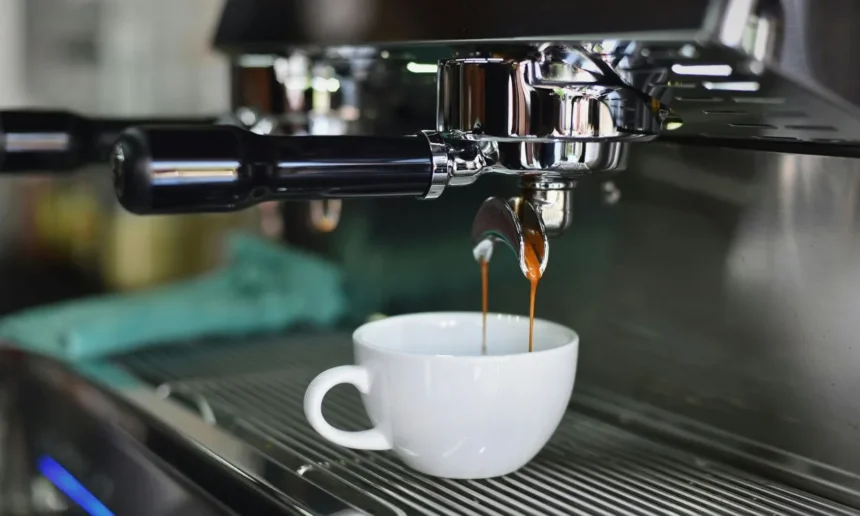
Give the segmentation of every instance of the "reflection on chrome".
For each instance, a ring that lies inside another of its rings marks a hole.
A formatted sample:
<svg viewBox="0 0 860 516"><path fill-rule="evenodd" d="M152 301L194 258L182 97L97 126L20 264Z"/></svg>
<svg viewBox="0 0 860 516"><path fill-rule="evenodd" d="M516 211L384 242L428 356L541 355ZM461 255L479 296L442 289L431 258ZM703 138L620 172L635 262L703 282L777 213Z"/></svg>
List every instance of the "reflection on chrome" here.
<svg viewBox="0 0 860 516"><path fill-rule="evenodd" d="M239 177L238 171L240 163L234 161L204 162L171 162L167 161L161 162L156 161L151 164L152 185L176 185L200 183L226 183L238 181Z"/></svg>

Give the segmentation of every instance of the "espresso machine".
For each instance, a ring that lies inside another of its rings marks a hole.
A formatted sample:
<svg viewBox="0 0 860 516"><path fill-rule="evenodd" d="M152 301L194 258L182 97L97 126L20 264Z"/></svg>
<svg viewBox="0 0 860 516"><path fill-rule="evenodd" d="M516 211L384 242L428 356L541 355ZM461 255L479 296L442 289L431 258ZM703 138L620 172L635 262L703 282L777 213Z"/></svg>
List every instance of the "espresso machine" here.
<svg viewBox="0 0 860 516"><path fill-rule="evenodd" d="M859 287L860 92L851 49L859 39L860 6L837 0L531 0L411 0L226 0L213 44L230 58L234 112L211 120L99 122L54 112L49 120L30 110L3 114L4 171L50 170L102 162L122 207L141 216L274 208L284 225L280 240L333 259L358 278L355 289L387 292L367 311L474 310L480 297L476 260L492 258L492 311L523 312L526 233L540 234L541 279L537 315L574 327L581 336L579 375L568 415L547 448L526 468L508 477L477 481L438 480L410 471L386 453L345 450L324 442L304 421L300 404L306 385L320 370L351 361L349 333L292 334L171 345L121 356L107 364L115 381L19 351L5 351L6 407L27 423L5 433L29 453L22 467L61 445L74 450L61 465L40 461L29 492L52 471L72 476L86 489L89 514L162 514L180 507L183 514L860 514L860 405L855 394L860 381L857 307ZM355 392L335 390L327 401L328 419L347 430L369 427ZM38 401L23 408L13 400L24 393Z"/></svg>

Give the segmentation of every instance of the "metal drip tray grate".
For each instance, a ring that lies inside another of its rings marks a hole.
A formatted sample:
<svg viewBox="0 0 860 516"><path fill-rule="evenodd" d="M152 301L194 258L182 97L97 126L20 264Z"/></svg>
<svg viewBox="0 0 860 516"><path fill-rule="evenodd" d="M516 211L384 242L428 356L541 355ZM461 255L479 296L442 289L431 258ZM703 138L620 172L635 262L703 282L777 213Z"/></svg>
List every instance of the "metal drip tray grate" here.
<svg viewBox="0 0 860 516"><path fill-rule="evenodd" d="M305 386L323 369L350 361L351 351L347 338L318 336L286 341L261 341L248 345L211 344L144 352L122 359L123 366L154 383L166 382L178 396L204 401L222 425L272 456L279 464L297 471L344 500L373 514L640 515L752 515L764 514L815 515L860 514L854 510L699 457L571 410L544 451L524 469L502 478L478 481L456 481L429 477L410 471L390 453L355 451L334 446L318 436L304 420L302 402ZM370 427L357 393L349 387L338 387L327 396L323 412L332 424L351 431Z"/></svg>

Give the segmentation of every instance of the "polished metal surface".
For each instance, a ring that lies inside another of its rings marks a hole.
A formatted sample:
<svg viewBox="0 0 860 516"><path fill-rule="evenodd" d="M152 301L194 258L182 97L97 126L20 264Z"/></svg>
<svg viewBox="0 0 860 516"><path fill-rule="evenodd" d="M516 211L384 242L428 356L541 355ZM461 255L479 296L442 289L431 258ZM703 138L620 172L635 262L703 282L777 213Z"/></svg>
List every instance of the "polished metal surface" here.
<svg viewBox="0 0 860 516"><path fill-rule="evenodd" d="M323 59L389 60L406 74L418 64L442 61L440 127L468 132L483 131L500 138L507 135L588 134L608 135L651 127L626 121L648 121L649 100L641 103L646 108L641 113L626 91L656 98L668 112L660 134L676 137L745 140L803 142L820 147L860 141L860 96L856 91L857 76L842 49L860 44L860 33L852 24L860 10L850 2L801 0L617 1L588 4L539 0L534 2L474 3L445 7L446 2L412 2L407 10L353 0L349 3L361 16L342 18L324 31L308 31L319 24L307 16L316 10L298 0L277 5L265 2L246 5L227 3L218 40L231 50L279 52L286 47L305 47ZM281 18L306 24L289 30L267 24L264 18L280 8ZM545 77L562 78L579 86L558 92L542 86ZM591 112L584 127L573 117L555 117L551 112ZM597 100L619 95L627 109ZM615 76L621 79L614 89L606 79ZM494 74L507 79L486 82ZM581 101L588 109L578 109Z"/></svg>
<svg viewBox="0 0 860 516"><path fill-rule="evenodd" d="M651 140L659 133L662 119L667 112L653 99L625 84L613 69L584 50L573 46L543 45L535 49L527 46L513 47L510 57L472 57L440 61L438 68L437 129L449 139L461 139L479 142L483 153L496 171L504 173L548 173L543 175L571 177L623 168L624 142Z"/></svg>
<svg viewBox="0 0 860 516"><path fill-rule="evenodd" d="M447 181L450 186L460 186L473 184L493 161L495 149L491 145L481 145L471 141L461 140L450 140L445 142L447 147L447 159L449 175ZM485 152L491 152L489 160Z"/></svg>
<svg viewBox="0 0 860 516"><path fill-rule="evenodd" d="M548 180L528 176L522 179L521 186L524 200L534 207L536 213L541 220L547 236L559 236L569 227L573 220L573 209L574 199L573 194L574 182L562 180Z"/></svg>
<svg viewBox="0 0 860 516"><path fill-rule="evenodd" d="M518 198L508 200L492 197L482 203L472 223L471 240L474 259L479 262L490 262L496 245L502 245L512 251L523 274L529 278L531 274L528 253L534 253L540 265L539 275L543 275L549 258L549 246L545 229L539 213L533 204Z"/></svg>
<svg viewBox="0 0 860 516"><path fill-rule="evenodd" d="M568 413L548 447L524 469L501 478L477 481L456 481L428 477L409 470L388 453L349 450L332 445L314 433L302 416L303 389L320 370L351 361L351 348L347 335L310 336L238 342L206 342L138 353L120 360L124 367L173 395L176 401L195 407L202 398L218 417L218 424L264 452L287 469L294 469L311 482L372 514L531 514L752 515L763 514L810 515L853 515L858 511L641 436L574 409ZM359 429L369 425L357 393L345 389L332 391L325 404L326 417L340 428ZM587 400L588 395L574 395Z"/></svg>
<svg viewBox="0 0 860 516"><path fill-rule="evenodd" d="M428 131L422 133L427 140L431 157L431 179L429 189L422 199L434 199L440 196L449 182L454 170L449 164L453 161L449 154L449 148L439 133Z"/></svg>
<svg viewBox="0 0 860 516"><path fill-rule="evenodd" d="M860 474L860 456L856 447L860 408L853 394L858 385L857 319L851 311L858 288L857 194L860 187L860 162L851 159L663 148L643 149L629 182L619 176L617 184L623 195L613 222L606 220L592 231L614 239L603 255L604 264L589 270L601 277L589 287L573 287L579 280L557 278L543 315L576 321L599 346L583 349L584 374L601 385L718 426L814 460ZM574 292L591 300L590 306L563 310L559 303ZM554 263L574 263L573 252L554 246ZM574 235L568 244L577 248Z"/></svg>
<svg viewBox="0 0 860 516"><path fill-rule="evenodd" d="M438 99L437 130L444 133L461 133L472 139L500 141L528 139L534 141L574 140L579 141L626 141L651 139L660 129L659 105L652 106L651 99L622 82L611 68L600 69L592 56L577 48L548 45L535 49L522 48L533 55L519 58L473 57L440 61L438 68Z"/></svg>
<svg viewBox="0 0 860 516"><path fill-rule="evenodd" d="M480 142L480 146L487 162L493 164L491 170L496 173L522 175L520 176L538 175L549 180L556 179L570 179L601 176L605 173L624 169L627 163L628 143L611 141L605 142L588 141L584 142L570 142L562 141L554 142L504 141L502 142Z"/></svg>
<svg viewBox="0 0 860 516"><path fill-rule="evenodd" d="M537 139L553 137L593 140L647 140L647 135L659 134L705 138L784 139L822 144L860 140L860 121L857 108L823 90L813 90L779 71L772 59L759 59L741 49L722 45L700 45L693 42L673 43L608 40L573 42L566 48L578 49L576 65L563 63L574 70L548 80L531 78L528 72L538 67L535 58L512 62L492 58L472 64L472 58L441 62L439 70L439 129L460 131L472 137L498 139L525 137ZM589 65L595 72L580 70ZM541 44L531 50L538 53Z"/></svg>

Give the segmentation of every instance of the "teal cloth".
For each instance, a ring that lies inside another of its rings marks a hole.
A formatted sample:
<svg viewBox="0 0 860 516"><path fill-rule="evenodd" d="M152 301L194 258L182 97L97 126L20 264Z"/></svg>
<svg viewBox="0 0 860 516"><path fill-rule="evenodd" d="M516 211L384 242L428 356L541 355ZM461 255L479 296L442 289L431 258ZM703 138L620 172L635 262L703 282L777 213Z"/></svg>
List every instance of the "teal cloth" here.
<svg viewBox="0 0 860 516"><path fill-rule="evenodd" d="M25 349L69 361L87 360L127 352L158 343L172 342L212 335L226 336L286 329L299 324L318 327L330 326L347 315L348 301L342 285L342 273L336 266L311 255L249 235L237 234L230 238L230 260L224 268L197 278L139 293L109 295L36 308L0 319L0 339Z"/></svg>

